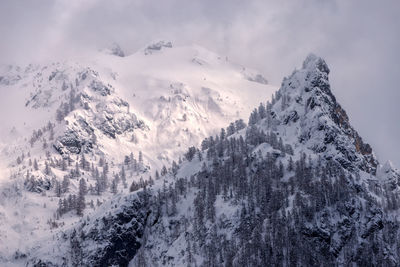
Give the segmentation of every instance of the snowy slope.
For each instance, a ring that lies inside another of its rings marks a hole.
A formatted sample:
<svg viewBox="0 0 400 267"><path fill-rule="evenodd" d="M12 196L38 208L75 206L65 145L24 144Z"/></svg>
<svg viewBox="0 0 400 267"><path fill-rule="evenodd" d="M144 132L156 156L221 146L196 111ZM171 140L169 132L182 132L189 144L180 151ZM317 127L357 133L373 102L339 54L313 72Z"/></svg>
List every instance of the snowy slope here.
<svg viewBox="0 0 400 267"><path fill-rule="evenodd" d="M216 136L213 146L208 138L205 152L198 152L202 159L196 157L183 163L176 176L186 182L182 195L178 194L177 212L169 212L175 200L165 201L162 206L166 209L160 223L148 225L148 235L129 266L155 265L172 266L212 266L217 265L240 266L351 266L399 266L398 238L400 234L398 230L399 186L400 172L389 163L379 164L370 146L366 144L350 124L349 119L332 93L328 80L329 69L324 60L314 55L308 55L301 68L283 80L282 86L271 102L251 114L249 126L223 139ZM180 191L180 179L174 178L175 190Z"/></svg>
<svg viewBox="0 0 400 267"><path fill-rule="evenodd" d="M110 84L115 90L115 95L128 103L130 111L140 117L151 130L147 140L134 148L138 150L142 149L149 158L173 159L189 145L198 145L201 140L222 125L239 118L247 117L251 108L260 102L269 98L276 88L262 83L249 81L248 76L257 75L252 71L231 63L223 58L198 46L165 48L146 55L143 50L124 58L104 53L92 54L76 63L72 61L41 64L24 68L12 67L3 71L1 75L1 94L5 96L1 100L2 114L10 114L2 117L1 142L7 142L8 148L11 141L17 141L16 136L27 138L36 129L55 119L55 110L68 95L71 85L86 92L88 84L75 86L76 78L80 82L84 73L88 71L98 75L97 80L106 85ZM24 106L39 92L35 103ZM63 86L67 87L66 92L61 91ZM54 79L50 80L51 75L55 75ZM170 139L171 135L178 138Z"/></svg>
<svg viewBox="0 0 400 267"><path fill-rule="evenodd" d="M178 166L173 166L154 181L136 188L134 192L116 195L74 225L58 228L48 245L41 246L27 257L30 265L72 264L93 266L112 265L129 266L378 266L398 266L400 261L398 219L398 210L400 206L399 187L400 172L389 163L380 165L371 148L363 142L334 96L329 85L329 68L323 59L310 54L305 61L302 67L284 80L280 89L266 105L262 104L251 113L248 127L231 126L217 135L204 139L200 149L188 150L182 163ZM51 251L50 247L59 247L61 250Z"/></svg>
<svg viewBox="0 0 400 267"><path fill-rule="evenodd" d="M25 259L20 254L29 253L39 240L53 236L50 230L56 217L58 230L68 227L79 218L71 211L57 219L57 208L59 200L78 193L79 178L84 178L90 186L96 187L93 167L99 166L99 160L107 161L109 168L109 184L121 170L122 163L128 155L135 163L126 167L127 182L119 183L118 192L128 192L127 185L143 176L145 180L158 169L178 159L189 146L198 146L205 137L216 133L229 122L248 116L253 106L270 98L276 87L267 84L266 80L257 72L232 63L225 58L197 46L174 47L170 45L159 47L161 43L153 43L128 57L115 48L60 62L42 62L24 67L4 66L0 72L0 119L2 126L0 130L0 189L2 193L0 200L0 247L0 260L7 261L15 257ZM103 202L113 196L108 188L101 196L89 193L85 202ZM65 176L70 177L68 192L57 197L55 182L62 183ZM87 162L86 167L80 167L79 175L74 174L76 164L81 162L83 153ZM144 158L140 163L139 151ZM61 165L71 162L66 168ZM46 165L50 166L47 172Z"/></svg>
<svg viewBox="0 0 400 267"><path fill-rule="evenodd" d="M380 164L372 149L351 125L347 114L337 101L329 84L329 68L324 60L314 55L309 55L300 68L284 79L280 89L271 97L274 87L267 85L265 78L255 72L231 63L226 59L197 46L175 47L169 41L151 43L133 55L126 55L117 49L89 55L78 63L64 62L19 69L14 67L4 70L0 80L2 92L9 94L9 99L18 103L17 107L2 99L12 115L2 117L7 128L2 128L0 222L0 262L6 265L51 266L363 266L398 266L400 262L398 218L400 203L400 172L390 163ZM81 192L86 205L82 217L78 216ZM249 126L236 119L248 117ZM89 188L82 189L83 181Z"/></svg>

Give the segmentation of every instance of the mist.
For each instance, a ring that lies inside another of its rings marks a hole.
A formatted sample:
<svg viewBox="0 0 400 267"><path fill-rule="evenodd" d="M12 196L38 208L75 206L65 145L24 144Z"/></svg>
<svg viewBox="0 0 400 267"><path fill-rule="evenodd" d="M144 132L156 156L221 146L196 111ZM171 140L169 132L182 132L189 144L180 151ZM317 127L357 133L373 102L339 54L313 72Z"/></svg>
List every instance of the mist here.
<svg viewBox="0 0 400 267"><path fill-rule="evenodd" d="M258 70L265 75L272 84L279 85L283 77L289 75L295 67L300 67L304 58L311 52L325 58L331 70L330 78L333 92L348 114L353 125L367 143L371 144L381 162L391 159L400 168L400 123L398 118L400 114L398 76L400 69L399 49L400 45L399 16L400 2L395 0L381 1L347 1L343 0L287 1L183 1L177 0L153 1L57 0L17 1L5 0L0 2L0 64L22 64L44 60L75 57L117 42L127 54L133 53L153 40L164 39L172 41L176 45L198 44L227 57L232 61Z"/></svg>

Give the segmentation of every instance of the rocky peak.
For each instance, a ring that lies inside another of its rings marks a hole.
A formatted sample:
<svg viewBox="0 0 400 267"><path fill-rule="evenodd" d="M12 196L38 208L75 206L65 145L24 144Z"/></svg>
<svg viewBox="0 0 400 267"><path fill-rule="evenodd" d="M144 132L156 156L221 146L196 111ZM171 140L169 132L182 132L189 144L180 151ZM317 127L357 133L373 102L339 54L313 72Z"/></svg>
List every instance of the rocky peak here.
<svg viewBox="0 0 400 267"><path fill-rule="evenodd" d="M109 46L109 47L101 51L105 52L104 53L120 57L125 57L126 55L125 53L118 43L114 42Z"/></svg>
<svg viewBox="0 0 400 267"><path fill-rule="evenodd" d="M288 77L283 80L282 85L277 93L272 107L272 111L276 119L287 127L294 127L297 134L296 137L300 143L304 144L310 149L318 153L322 153L328 159L335 159L345 168L351 170L360 169L370 173L375 174L378 163L373 154L371 147L363 141L359 134L353 128L345 111L337 101L331 90L329 82L329 68L324 59L323 59L311 53L304 61L301 69L295 71Z"/></svg>
<svg viewBox="0 0 400 267"><path fill-rule="evenodd" d="M302 68L305 69L313 71L318 70L324 73L329 74L330 71L329 68L326 63L325 60L320 57L316 56L315 54L311 53L306 58L303 63Z"/></svg>
<svg viewBox="0 0 400 267"><path fill-rule="evenodd" d="M119 56L120 57L124 57L125 55L124 51L123 51L119 45L120 44L114 43L113 43L110 49L113 55Z"/></svg>
<svg viewBox="0 0 400 267"><path fill-rule="evenodd" d="M400 180L400 171L393 166L392 162L388 160L384 164L379 167L377 171L378 175L387 181L390 182L395 185L396 184L398 184Z"/></svg>
<svg viewBox="0 0 400 267"><path fill-rule="evenodd" d="M172 48L172 42L168 41L161 40L161 41L154 42L150 44L146 47L144 51L145 55L150 55L157 51L159 51L163 49L164 48Z"/></svg>

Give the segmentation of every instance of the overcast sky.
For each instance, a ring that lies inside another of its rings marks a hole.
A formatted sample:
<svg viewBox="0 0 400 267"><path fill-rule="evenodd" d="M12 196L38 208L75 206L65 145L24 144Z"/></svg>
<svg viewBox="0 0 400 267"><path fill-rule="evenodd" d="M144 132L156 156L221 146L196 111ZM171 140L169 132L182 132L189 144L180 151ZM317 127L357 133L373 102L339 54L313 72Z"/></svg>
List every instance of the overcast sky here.
<svg viewBox="0 0 400 267"><path fill-rule="evenodd" d="M295 67L299 67L308 53L313 52L325 58L331 70L330 78L333 92L350 117L352 123L364 139L372 145L381 161L390 159L400 168L400 91L398 79L400 75L400 0L381 1L365 0L354 1L348 0L292 0L268 1L210 0L196 1L184 0L136 1L120 0L116 1L74 0L53 1L49 0L0 0L0 63L26 62L43 58L66 57L94 49L102 48L115 41L127 52L133 52L154 39L166 39L178 44L199 44L222 55L226 55L234 62L260 70L274 84L279 85L283 77L290 74Z"/></svg>

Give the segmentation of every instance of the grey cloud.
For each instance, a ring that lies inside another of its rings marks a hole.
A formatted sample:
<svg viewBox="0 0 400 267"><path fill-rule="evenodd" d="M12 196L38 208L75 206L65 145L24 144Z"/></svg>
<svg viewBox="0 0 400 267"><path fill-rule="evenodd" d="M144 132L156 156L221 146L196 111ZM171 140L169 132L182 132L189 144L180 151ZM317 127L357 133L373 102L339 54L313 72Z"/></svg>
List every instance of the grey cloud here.
<svg viewBox="0 0 400 267"><path fill-rule="evenodd" d="M400 4L398 0L378 1L369 0L363 1L332 0L266 1L211 0L197 1L169 0L157 1L56 0L19 1L3 0L0 4L0 62L28 61L46 57L67 56L103 47L116 40L127 52L133 52L152 40L162 38L171 40L178 44L198 44L227 56L233 61L259 69L275 84L279 84L284 75L289 75L295 66L300 66L304 57L310 52L324 56L331 68L331 79L333 91L348 112L352 122L366 140L371 143L381 160L392 159L400 168L400 125L398 117L400 113L400 91L398 87L400 34L398 29Z"/></svg>

